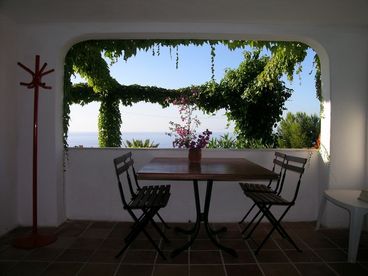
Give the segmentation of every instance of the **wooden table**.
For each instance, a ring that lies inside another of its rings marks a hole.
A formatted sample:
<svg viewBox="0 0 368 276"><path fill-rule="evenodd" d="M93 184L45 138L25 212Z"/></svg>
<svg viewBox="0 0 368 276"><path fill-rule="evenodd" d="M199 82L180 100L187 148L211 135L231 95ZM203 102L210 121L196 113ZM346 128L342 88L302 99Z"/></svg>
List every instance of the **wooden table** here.
<svg viewBox="0 0 368 276"><path fill-rule="evenodd" d="M277 179L278 175L271 171L244 158L203 158L200 163L189 163L188 158L154 158L147 164L140 169L137 174L138 178L144 180L189 180L193 181L194 192L196 211L196 222L191 230L176 229L191 235L190 240L180 248L176 249L171 253L171 258L190 247L196 238L199 232L201 223L203 220L206 232L211 241L219 248L232 255L237 257L237 253L231 248L225 247L216 240L215 235L222 231L226 231L226 228L215 230L211 228L208 222L209 209L210 205L213 181L234 181L257 180L264 180ZM206 181L207 183L203 213L201 211L198 185L198 181Z"/></svg>

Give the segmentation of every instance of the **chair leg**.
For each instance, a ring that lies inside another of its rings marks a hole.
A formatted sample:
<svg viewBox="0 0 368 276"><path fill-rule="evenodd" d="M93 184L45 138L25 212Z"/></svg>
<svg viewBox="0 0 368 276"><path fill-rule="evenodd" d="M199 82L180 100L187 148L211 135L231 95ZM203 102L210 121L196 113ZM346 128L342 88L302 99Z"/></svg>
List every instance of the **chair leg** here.
<svg viewBox="0 0 368 276"><path fill-rule="evenodd" d="M253 205L248 211L245 215L245 216L241 219L242 220L237 223L242 224L246 218L247 218L250 213L254 208L256 205L257 204L253 204Z"/></svg>
<svg viewBox="0 0 368 276"><path fill-rule="evenodd" d="M166 229L171 229L171 228L163 219L159 213L156 214L157 216L160 220Z"/></svg>
<svg viewBox="0 0 368 276"><path fill-rule="evenodd" d="M145 229L142 229L142 231L152 244L161 257L165 260L167 259L166 257L155 242L154 241L152 238Z"/></svg>
<svg viewBox="0 0 368 276"><path fill-rule="evenodd" d="M136 238L139 234L143 228L148 222L147 220L145 223L143 215L138 218L132 213L131 215L135 221L132 227L132 229L129 233L125 238L124 241L125 241L125 245L119 252L115 257L116 258L120 257L124 252Z"/></svg>
<svg viewBox="0 0 368 276"><path fill-rule="evenodd" d="M168 239L156 223L151 217L150 220L151 223L157 231L161 236L166 243L169 243L170 241Z"/></svg>
<svg viewBox="0 0 368 276"><path fill-rule="evenodd" d="M151 209L149 210L144 210L142 215L138 218L135 215L131 210L128 210L128 211L135 222L134 223L131 231L127 236L125 239L125 243L126 243L122 250L116 255L117 259L129 246L135 239L139 234L141 231L145 235L152 244L156 250L165 261L166 257L145 229L145 227L150 221L153 222L154 227L160 232L162 233L160 229L158 227L154 222L153 220L153 216L157 213L158 209Z"/></svg>
<svg viewBox="0 0 368 276"><path fill-rule="evenodd" d="M265 216L263 213L262 215L252 229L245 238L245 239L249 239L255 230L256 228ZM284 229L279 229L279 227L277 228L276 229L280 235L284 238L286 238L285 234L283 230ZM257 206L260 208L258 213L257 213L256 217L262 212L261 209L261 207ZM271 206L267 206L269 207L264 207L267 208L269 210Z"/></svg>
<svg viewBox="0 0 368 276"><path fill-rule="evenodd" d="M297 251L302 252L299 248L281 225L280 223L283 218L291 207L291 205L289 205L279 219L277 220L269 210L269 208L265 206L259 206L263 213L273 226L272 228L264 239L258 247L255 252L255 255L257 255L263 246L270 237L274 231L274 230L278 230L282 231L285 235L287 240L294 246Z"/></svg>
<svg viewBox="0 0 368 276"><path fill-rule="evenodd" d="M251 227L253 223L259 215L261 213L260 209L255 216L253 218L248 224L246 228L243 229L242 234L243 234ZM247 238L245 239L250 238L250 237L262 219L263 217L262 215L261 217L253 227L249 234L245 237Z"/></svg>

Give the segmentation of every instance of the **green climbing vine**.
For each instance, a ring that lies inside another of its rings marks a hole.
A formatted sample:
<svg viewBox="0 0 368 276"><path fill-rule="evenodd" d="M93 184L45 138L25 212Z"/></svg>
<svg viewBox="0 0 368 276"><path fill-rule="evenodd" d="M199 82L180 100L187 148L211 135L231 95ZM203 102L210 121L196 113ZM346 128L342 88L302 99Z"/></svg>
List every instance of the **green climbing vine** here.
<svg viewBox="0 0 368 276"><path fill-rule="evenodd" d="M280 118L285 100L290 96L291 90L287 89L279 78L285 73L291 80L294 73L300 73L302 69L301 64L307 54L308 46L297 42L232 41L214 40L91 40L76 44L69 51L65 59L64 74L64 102L63 106L64 146L67 147L67 139L70 115L70 105L74 103L83 105L92 102L97 101L101 103L98 124L99 134L99 143L101 147L110 146L117 147L121 146L120 129L122 122L119 109L119 102L126 106L141 101L158 103L165 107L182 93L189 93L190 87L174 90L166 89L157 87L136 85L126 86L120 84L110 75L109 66L106 59L113 63L117 62L119 58L126 60L134 56L140 51L152 51L152 55L160 55L161 47L169 47L170 53L175 48L175 60L177 68L179 64L179 46L196 45L194 46L210 45L211 67L211 81L196 88L199 92L195 100L200 108L206 112L212 112L225 107L228 120L234 120L238 136L251 143L257 141L266 144L272 142L272 129L274 125ZM250 47L255 52L246 54L245 59L238 69L227 71L224 79L216 84L214 77L215 49L220 43L231 49ZM72 85L71 76L77 73L87 80L87 84L80 84ZM270 53L268 57L260 56L261 49ZM316 87L320 82L320 75L316 75ZM317 56L315 60L316 69L320 68Z"/></svg>

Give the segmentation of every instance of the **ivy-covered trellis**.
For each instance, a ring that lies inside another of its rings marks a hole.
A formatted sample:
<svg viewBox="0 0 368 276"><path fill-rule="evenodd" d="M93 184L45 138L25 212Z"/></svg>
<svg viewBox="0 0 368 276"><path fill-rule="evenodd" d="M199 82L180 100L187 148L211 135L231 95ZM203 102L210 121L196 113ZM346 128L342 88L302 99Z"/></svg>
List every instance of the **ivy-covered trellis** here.
<svg viewBox="0 0 368 276"><path fill-rule="evenodd" d="M302 62L307 54L308 46L297 42L264 42L242 41L176 40L91 40L76 44L68 51L65 61L64 96L64 145L67 146L67 140L70 110L69 106L74 103L83 105L95 101L101 102L98 121L99 137L99 147L121 147L120 127L122 122L118 104L129 105L142 101L161 104L165 108L170 102L183 93L187 93L200 108L207 112L214 112L219 109L226 108L228 119L234 121L238 138L248 141L256 140L263 144L272 144L272 127L280 120L284 103L291 93L280 80L281 76L285 73L291 80L295 71L300 73ZM198 93L192 96L190 92L194 87L173 90L156 87L134 85L126 86L119 84L110 74L108 65L102 55L115 62L120 58L126 60L136 55L139 50L150 51L154 54L159 56L161 47L168 47L175 52L177 65L179 61L178 46L183 45L211 45L212 77L214 74L215 44L225 44L229 49L244 48L248 45L255 50L253 54L246 52L244 62L236 69L227 71L224 78L218 84L212 79L208 83L195 87ZM70 78L76 72L87 80L87 84L80 84L72 85ZM260 50L266 49L271 53L270 57L260 55ZM316 87L319 87L319 74L316 78ZM316 58L316 67L319 68L318 58ZM318 88L316 93L320 95Z"/></svg>

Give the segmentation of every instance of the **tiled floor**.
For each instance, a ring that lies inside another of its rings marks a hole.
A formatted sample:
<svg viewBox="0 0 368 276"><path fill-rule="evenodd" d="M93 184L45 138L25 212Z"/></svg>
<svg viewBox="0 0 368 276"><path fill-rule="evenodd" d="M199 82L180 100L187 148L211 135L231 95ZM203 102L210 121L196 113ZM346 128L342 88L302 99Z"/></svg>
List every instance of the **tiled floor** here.
<svg viewBox="0 0 368 276"><path fill-rule="evenodd" d="M237 224L226 224L228 231L218 236L220 242L237 250L239 257L234 258L224 252L218 251L206 237L204 232L199 233L199 237L189 250L174 258L165 261L153 250L151 245L143 236L138 238L124 255L117 259L113 256L122 248L122 239L129 230L130 223L75 221L68 221L56 229L40 229L45 232L56 231L58 238L56 242L46 247L30 250L15 249L11 244L15 237L20 236L31 229L19 228L0 238L0 275L72 275L85 276L103 275L156 276L160 275L181 276L194 276L279 275L368 275L368 233L362 234L357 264L347 264L347 243L348 231L344 229L314 230L314 223L307 222L289 223L286 226L289 232L304 252L300 253L291 248L290 244L275 234L256 257L252 251L265 234L270 225L265 224L260 226L254 236L254 240L241 240L241 227ZM172 230L165 230L172 243L166 244L158 239L158 235L150 228L151 233L158 241L165 254L169 255L170 250L184 243L187 237Z"/></svg>

